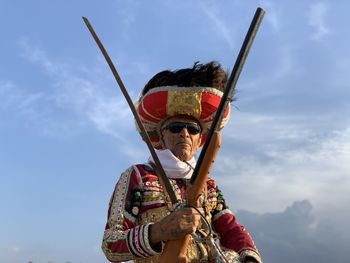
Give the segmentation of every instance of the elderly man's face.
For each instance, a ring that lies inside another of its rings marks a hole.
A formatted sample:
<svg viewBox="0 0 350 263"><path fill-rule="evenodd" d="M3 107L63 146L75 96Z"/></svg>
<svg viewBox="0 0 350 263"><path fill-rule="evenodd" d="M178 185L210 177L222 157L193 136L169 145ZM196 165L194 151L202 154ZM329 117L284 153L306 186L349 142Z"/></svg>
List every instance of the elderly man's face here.
<svg viewBox="0 0 350 263"><path fill-rule="evenodd" d="M195 154L199 147L201 143L201 127L197 121L189 117L172 117L167 120L162 126L162 139L166 148L170 150L177 158L183 161L187 161L191 159Z"/></svg>

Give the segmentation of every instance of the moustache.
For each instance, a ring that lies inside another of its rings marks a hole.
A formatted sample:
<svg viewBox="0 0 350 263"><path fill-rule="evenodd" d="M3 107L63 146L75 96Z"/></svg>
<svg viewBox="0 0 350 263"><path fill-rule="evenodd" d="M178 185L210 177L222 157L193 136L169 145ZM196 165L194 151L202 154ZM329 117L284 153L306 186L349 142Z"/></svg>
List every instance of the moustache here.
<svg viewBox="0 0 350 263"><path fill-rule="evenodd" d="M186 144L190 146L191 146L191 142L186 140L180 140L176 142L176 145L181 144Z"/></svg>

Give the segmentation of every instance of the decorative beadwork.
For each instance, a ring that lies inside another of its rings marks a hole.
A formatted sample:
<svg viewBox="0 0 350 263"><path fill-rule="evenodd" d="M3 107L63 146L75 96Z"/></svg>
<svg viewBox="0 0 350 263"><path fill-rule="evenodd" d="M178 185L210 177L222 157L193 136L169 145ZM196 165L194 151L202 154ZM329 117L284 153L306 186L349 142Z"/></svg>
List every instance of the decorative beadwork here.
<svg viewBox="0 0 350 263"><path fill-rule="evenodd" d="M258 263L262 263L262 262L259 252L257 250L255 251L250 248L244 248L246 249L242 249L239 254L240 254L241 261L244 262L245 258L247 257L251 257L255 259Z"/></svg>
<svg viewBox="0 0 350 263"><path fill-rule="evenodd" d="M150 225L152 224L147 224L144 228L144 233L143 235L144 239L144 243L147 250L148 250L149 254L154 255L159 255L160 253L153 250L149 242L149 235Z"/></svg>
<svg viewBox="0 0 350 263"><path fill-rule="evenodd" d="M105 254L110 261L116 262L134 260L138 263L151 263L159 262L159 252L153 250L150 243L149 238L150 224L157 222L169 214L170 210L167 206L162 186L154 172L142 169L142 165L136 165L125 171L121 176L117 184L110 203L108 221L104 235L102 247ZM221 235L232 234L226 232L226 222L230 222L232 228L232 222L236 232L240 235L239 240L229 239L229 247L239 247L238 242L250 239L249 234L241 226L236 223L232 212L223 205L223 209L220 212L220 204L224 204L219 200L223 200L222 194L217 193L217 188L214 180L210 179L208 182L208 188L207 195L203 195L204 212L209 222L212 222L214 228L223 228L217 232ZM193 240L187 251L189 262L208 262L208 250L207 245ZM175 190L179 200L184 200L185 196L186 183L179 179L171 179L170 182ZM240 256L244 259L245 255L252 256L261 262L258 252L255 252L255 246L250 242L241 244L247 244L249 247L245 250L241 250ZM216 207L218 213L212 218L211 217Z"/></svg>

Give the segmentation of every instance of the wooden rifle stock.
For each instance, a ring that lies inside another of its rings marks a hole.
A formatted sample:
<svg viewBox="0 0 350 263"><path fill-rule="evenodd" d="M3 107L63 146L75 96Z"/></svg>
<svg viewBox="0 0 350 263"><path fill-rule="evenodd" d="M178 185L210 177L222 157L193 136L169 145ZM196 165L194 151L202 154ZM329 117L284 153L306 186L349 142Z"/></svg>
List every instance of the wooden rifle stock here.
<svg viewBox="0 0 350 263"><path fill-rule="evenodd" d="M200 168L198 176L194 183L189 185L186 192L187 194L186 200L188 206L192 206L199 207L198 200L199 198L205 190L208 177L221 144L221 135L219 132L215 132L212 137L206 153L204 157L203 162ZM191 235L186 235L183 239L167 241L160 257L160 263L187 263L187 249L192 239Z"/></svg>
<svg viewBox="0 0 350 263"><path fill-rule="evenodd" d="M232 102L234 90L245 61L248 55L249 51L264 15L265 11L261 8L257 8L254 16L247 33L239 53L233 69L229 78L211 127L207 135L206 141L199 157L191 179L190 184L187 190L187 205L198 207L198 199L205 189L208 175L213 164L221 144L221 136L219 132L222 119L226 108L231 100ZM190 235L186 235L185 237L179 240L167 241L160 259L160 263L187 263L187 249L192 237Z"/></svg>

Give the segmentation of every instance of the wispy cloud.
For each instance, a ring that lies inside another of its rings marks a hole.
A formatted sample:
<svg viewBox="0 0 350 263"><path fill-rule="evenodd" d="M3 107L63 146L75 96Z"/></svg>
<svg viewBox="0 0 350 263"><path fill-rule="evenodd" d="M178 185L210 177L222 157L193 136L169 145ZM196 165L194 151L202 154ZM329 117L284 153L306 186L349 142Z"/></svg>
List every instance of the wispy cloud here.
<svg viewBox="0 0 350 263"><path fill-rule="evenodd" d="M61 68L56 65L50 60L49 60L45 51L33 45L31 45L29 39L22 37L18 42L21 51L20 55L26 59L28 59L30 62L35 63L43 67L46 72L50 74L62 74L61 69Z"/></svg>
<svg viewBox="0 0 350 263"><path fill-rule="evenodd" d="M267 1L259 0L259 6L260 6L265 10L267 14L264 18L264 20L270 24L272 28L275 32L279 32L280 31L281 23L279 18L278 13L276 9L276 5L274 3Z"/></svg>
<svg viewBox="0 0 350 263"><path fill-rule="evenodd" d="M128 40L130 31L135 21L137 16L136 11L140 5L140 2L135 0L115 0L116 6L115 10L118 18L118 22L116 25L120 24L119 31L118 29L119 34L121 34L124 39Z"/></svg>
<svg viewBox="0 0 350 263"><path fill-rule="evenodd" d="M50 125L39 125L42 127L52 127L52 130L46 130L46 134L59 133L63 132L57 129L57 124L61 123L63 128L66 124L70 126L67 130L76 129L80 129L82 125L92 124L97 129L102 132L116 137L122 139L121 135L133 127L133 123L126 121L130 118L128 106L127 108L122 97L109 92L104 89L105 83L109 79L104 75L99 74L98 70L95 71L98 78L93 78L81 71L72 68L54 61L46 54L45 50L31 44L28 39L22 38L19 42L22 57L32 63L42 68L44 74L50 75L51 83L46 90L34 93L27 89L16 87L12 82L6 82L1 85L1 93L5 98L6 105L21 111L31 112L33 122L39 119ZM56 118L55 113L61 113L61 119ZM94 70L90 69L90 75L91 74Z"/></svg>
<svg viewBox="0 0 350 263"><path fill-rule="evenodd" d="M220 14L220 10L216 5L214 2L203 2L200 6L205 15L212 21L217 33L224 39L231 49L235 46L234 43L234 39L233 34L222 18L221 20Z"/></svg>
<svg viewBox="0 0 350 263"><path fill-rule="evenodd" d="M56 106L63 110L70 112L74 116L83 121L93 124L95 128L104 133L115 137L121 139L121 134L125 133L130 127L127 121L125 125L119 125L129 118L129 110L126 106L121 97L117 96L111 96L108 92L104 93L101 84L90 80L75 76L68 76L56 82L53 98Z"/></svg>
<svg viewBox="0 0 350 263"><path fill-rule="evenodd" d="M17 90L14 90L14 85L12 82L8 81L1 81L0 84L0 97L2 102L0 105L0 109L4 110L11 106L11 105L15 105L17 104L16 102L20 100L23 96L21 91Z"/></svg>
<svg viewBox="0 0 350 263"><path fill-rule="evenodd" d="M20 115L24 115L28 116L33 111L35 106L43 100L46 95L40 92L36 92L30 93L25 90L19 88L13 83L9 81L0 81L0 93L1 103L0 108L3 112L10 111L16 112L20 114Z"/></svg>
<svg viewBox="0 0 350 263"><path fill-rule="evenodd" d="M326 35L330 32L327 26L325 21L325 17L327 13L328 10L326 4L320 2L318 3L312 4L309 11L308 18L309 25L310 25L315 28L315 30L311 37L315 40L320 40Z"/></svg>

